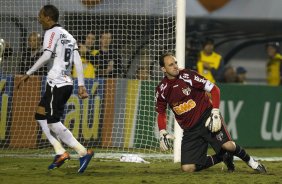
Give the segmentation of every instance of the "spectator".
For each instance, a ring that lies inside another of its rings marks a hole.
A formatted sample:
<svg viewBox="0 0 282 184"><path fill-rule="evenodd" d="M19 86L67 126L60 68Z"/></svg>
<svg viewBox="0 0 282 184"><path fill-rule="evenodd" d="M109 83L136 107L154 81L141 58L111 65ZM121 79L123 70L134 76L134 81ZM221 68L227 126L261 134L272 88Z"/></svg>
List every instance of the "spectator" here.
<svg viewBox="0 0 282 184"><path fill-rule="evenodd" d="M81 61L82 59L84 77L87 78L95 78L96 76L96 69L94 65L90 62L91 57L94 57L98 52L98 50L95 50L94 44L95 42L95 35L91 32L89 32L86 37L84 43L79 45L79 51L81 55ZM77 77L75 66L73 68L73 77Z"/></svg>
<svg viewBox="0 0 282 184"><path fill-rule="evenodd" d="M218 82L227 83L235 83L237 79L237 75L235 70L233 66L229 65L225 66L221 75L218 80Z"/></svg>
<svg viewBox="0 0 282 184"><path fill-rule="evenodd" d="M2 51L2 56L0 60L1 60L0 64L1 72L2 74L6 74L13 75L18 74L19 69L19 65L18 61L19 59L17 51L16 53L15 51L8 41L3 39L0 39L1 45L3 46L0 46Z"/></svg>
<svg viewBox="0 0 282 184"><path fill-rule="evenodd" d="M237 67L236 71L237 77L236 82L244 84L246 83L246 75L247 71L244 67L240 66L238 67Z"/></svg>
<svg viewBox="0 0 282 184"><path fill-rule="evenodd" d="M100 44L99 53L95 56L94 61L98 66L97 67L97 73L99 77L111 78L122 77L123 77L124 73L123 71L122 60L121 56L112 48L112 34L106 31L101 34L100 39Z"/></svg>
<svg viewBox="0 0 282 184"><path fill-rule="evenodd" d="M142 49L140 54L139 61L139 65L136 71L136 79L141 80L150 80L150 64L152 60L152 57L151 59L150 54L148 50L146 49Z"/></svg>
<svg viewBox="0 0 282 184"><path fill-rule="evenodd" d="M270 42L266 44L266 51L269 58L267 63L266 66L266 72L267 84L271 86L277 86L281 85L282 72L281 67L282 69L281 63L282 57L280 53L279 52L279 48L280 46L278 42Z"/></svg>
<svg viewBox="0 0 282 184"><path fill-rule="evenodd" d="M8 59L8 58L13 56L13 52L14 52L13 48L11 47L9 43L5 42L5 45L3 55L3 60Z"/></svg>
<svg viewBox="0 0 282 184"><path fill-rule="evenodd" d="M41 43L41 36L40 34L36 32L33 32L29 34L28 39L28 44L27 48L24 48L20 63L20 74L25 74L25 73L28 69L32 67L37 60L42 54ZM44 66L34 73L34 75L47 75L47 66Z"/></svg>
<svg viewBox="0 0 282 184"><path fill-rule="evenodd" d="M217 81L223 68L223 65L222 56L214 51L214 40L211 38L206 38L202 45L203 47L199 55L199 59L197 63L197 70L199 74L203 76L209 80L214 83L215 82Z"/></svg>

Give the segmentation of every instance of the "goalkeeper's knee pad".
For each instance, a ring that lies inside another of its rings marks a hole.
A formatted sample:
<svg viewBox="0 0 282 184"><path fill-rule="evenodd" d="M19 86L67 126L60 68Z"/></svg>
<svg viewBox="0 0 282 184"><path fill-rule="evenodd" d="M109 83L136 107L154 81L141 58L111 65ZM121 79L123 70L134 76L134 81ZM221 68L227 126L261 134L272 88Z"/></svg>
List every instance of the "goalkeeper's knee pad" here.
<svg viewBox="0 0 282 184"><path fill-rule="evenodd" d="M35 113L35 120L45 120L46 118L46 116L41 114Z"/></svg>

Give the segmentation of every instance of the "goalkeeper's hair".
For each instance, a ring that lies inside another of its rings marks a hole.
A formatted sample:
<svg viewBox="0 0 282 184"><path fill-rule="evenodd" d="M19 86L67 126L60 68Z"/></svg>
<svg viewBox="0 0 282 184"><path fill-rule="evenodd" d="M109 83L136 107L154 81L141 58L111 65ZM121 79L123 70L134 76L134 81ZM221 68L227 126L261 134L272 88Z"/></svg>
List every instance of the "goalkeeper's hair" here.
<svg viewBox="0 0 282 184"><path fill-rule="evenodd" d="M59 18L59 10L53 5L45 5L43 8L44 12L43 12L45 16L49 16L53 21L58 22Z"/></svg>
<svg viewBox="0 0 282 184"><path fill-rule="evenodd" d="M175 57L174 53L172 52L167 52L163 54L159 57L159 65L160 67L164 67L164 58L168 56L172 56Z"/></svg>

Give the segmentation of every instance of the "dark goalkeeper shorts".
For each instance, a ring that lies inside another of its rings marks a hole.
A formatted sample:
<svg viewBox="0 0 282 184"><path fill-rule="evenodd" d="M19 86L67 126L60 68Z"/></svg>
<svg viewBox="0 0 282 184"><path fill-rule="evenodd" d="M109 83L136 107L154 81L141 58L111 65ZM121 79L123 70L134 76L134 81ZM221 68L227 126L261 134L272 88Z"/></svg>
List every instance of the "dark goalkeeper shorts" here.
<svg viewBox="0 0 282 184"><path fill-rule="evenodd" d="M60 87L61 88L53 87L52 87L47 83L45 92L43 96L40 101L38 106L45 107L45 109L47 121L48 124L52 123L56 123L60 121L62 116L63 116L65 104L66 104L72 93L73 87L72 85L68 85Z"/></svg>
<svg viewBox="0 0 282 184"><path fill-rule="evenodd" d="M219 153L223 144L231 140L231 137L227 129L222 117L221 117L223 124L223 125L220 131L215 133L211 133L205 126L205 123L211 112L211 110L207 110L203 115L201 119L195 126L190 129L184 130L182 139L181 152L181 165L190 164L194 164L203 165L206 163L208 146L209 145L213 148L216 153Z"/></svg>

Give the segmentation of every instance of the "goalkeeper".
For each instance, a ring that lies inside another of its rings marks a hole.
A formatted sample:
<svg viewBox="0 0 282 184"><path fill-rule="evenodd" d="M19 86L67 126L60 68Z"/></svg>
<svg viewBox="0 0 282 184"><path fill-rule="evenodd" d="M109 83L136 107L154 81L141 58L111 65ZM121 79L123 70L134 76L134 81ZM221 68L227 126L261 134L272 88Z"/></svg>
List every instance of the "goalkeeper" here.
<svg viewBox="0 0 282 184"><path fill-rule="evenodd" d="M162 72L164 72L165 76L156 89L156 110L158 114L157 120L160 133L160 147L162 151L166 151L172 147L172 141L175 137L166 131L166 112L167 104L171 108L179 125L183 129L183 133L181 149L181 169L186 172L193 172L203 170L223 161L227 166L229 171L234 171L233 154L241 159L250 167L256 171L263 173L267 172L266 171L265 167L248 154L245 150L233 141L231 139L230 135L227 130L219 111L220 95L220 89L214 84L194 71L187 69L181 70L178 68L177 61L172 53L165 53L160 57L159 62ZM210 145L214 150L216 154L215 155L207 156L208 145ZM211 94L212 102L207 94L207 93L207 92Z"/></svg>

